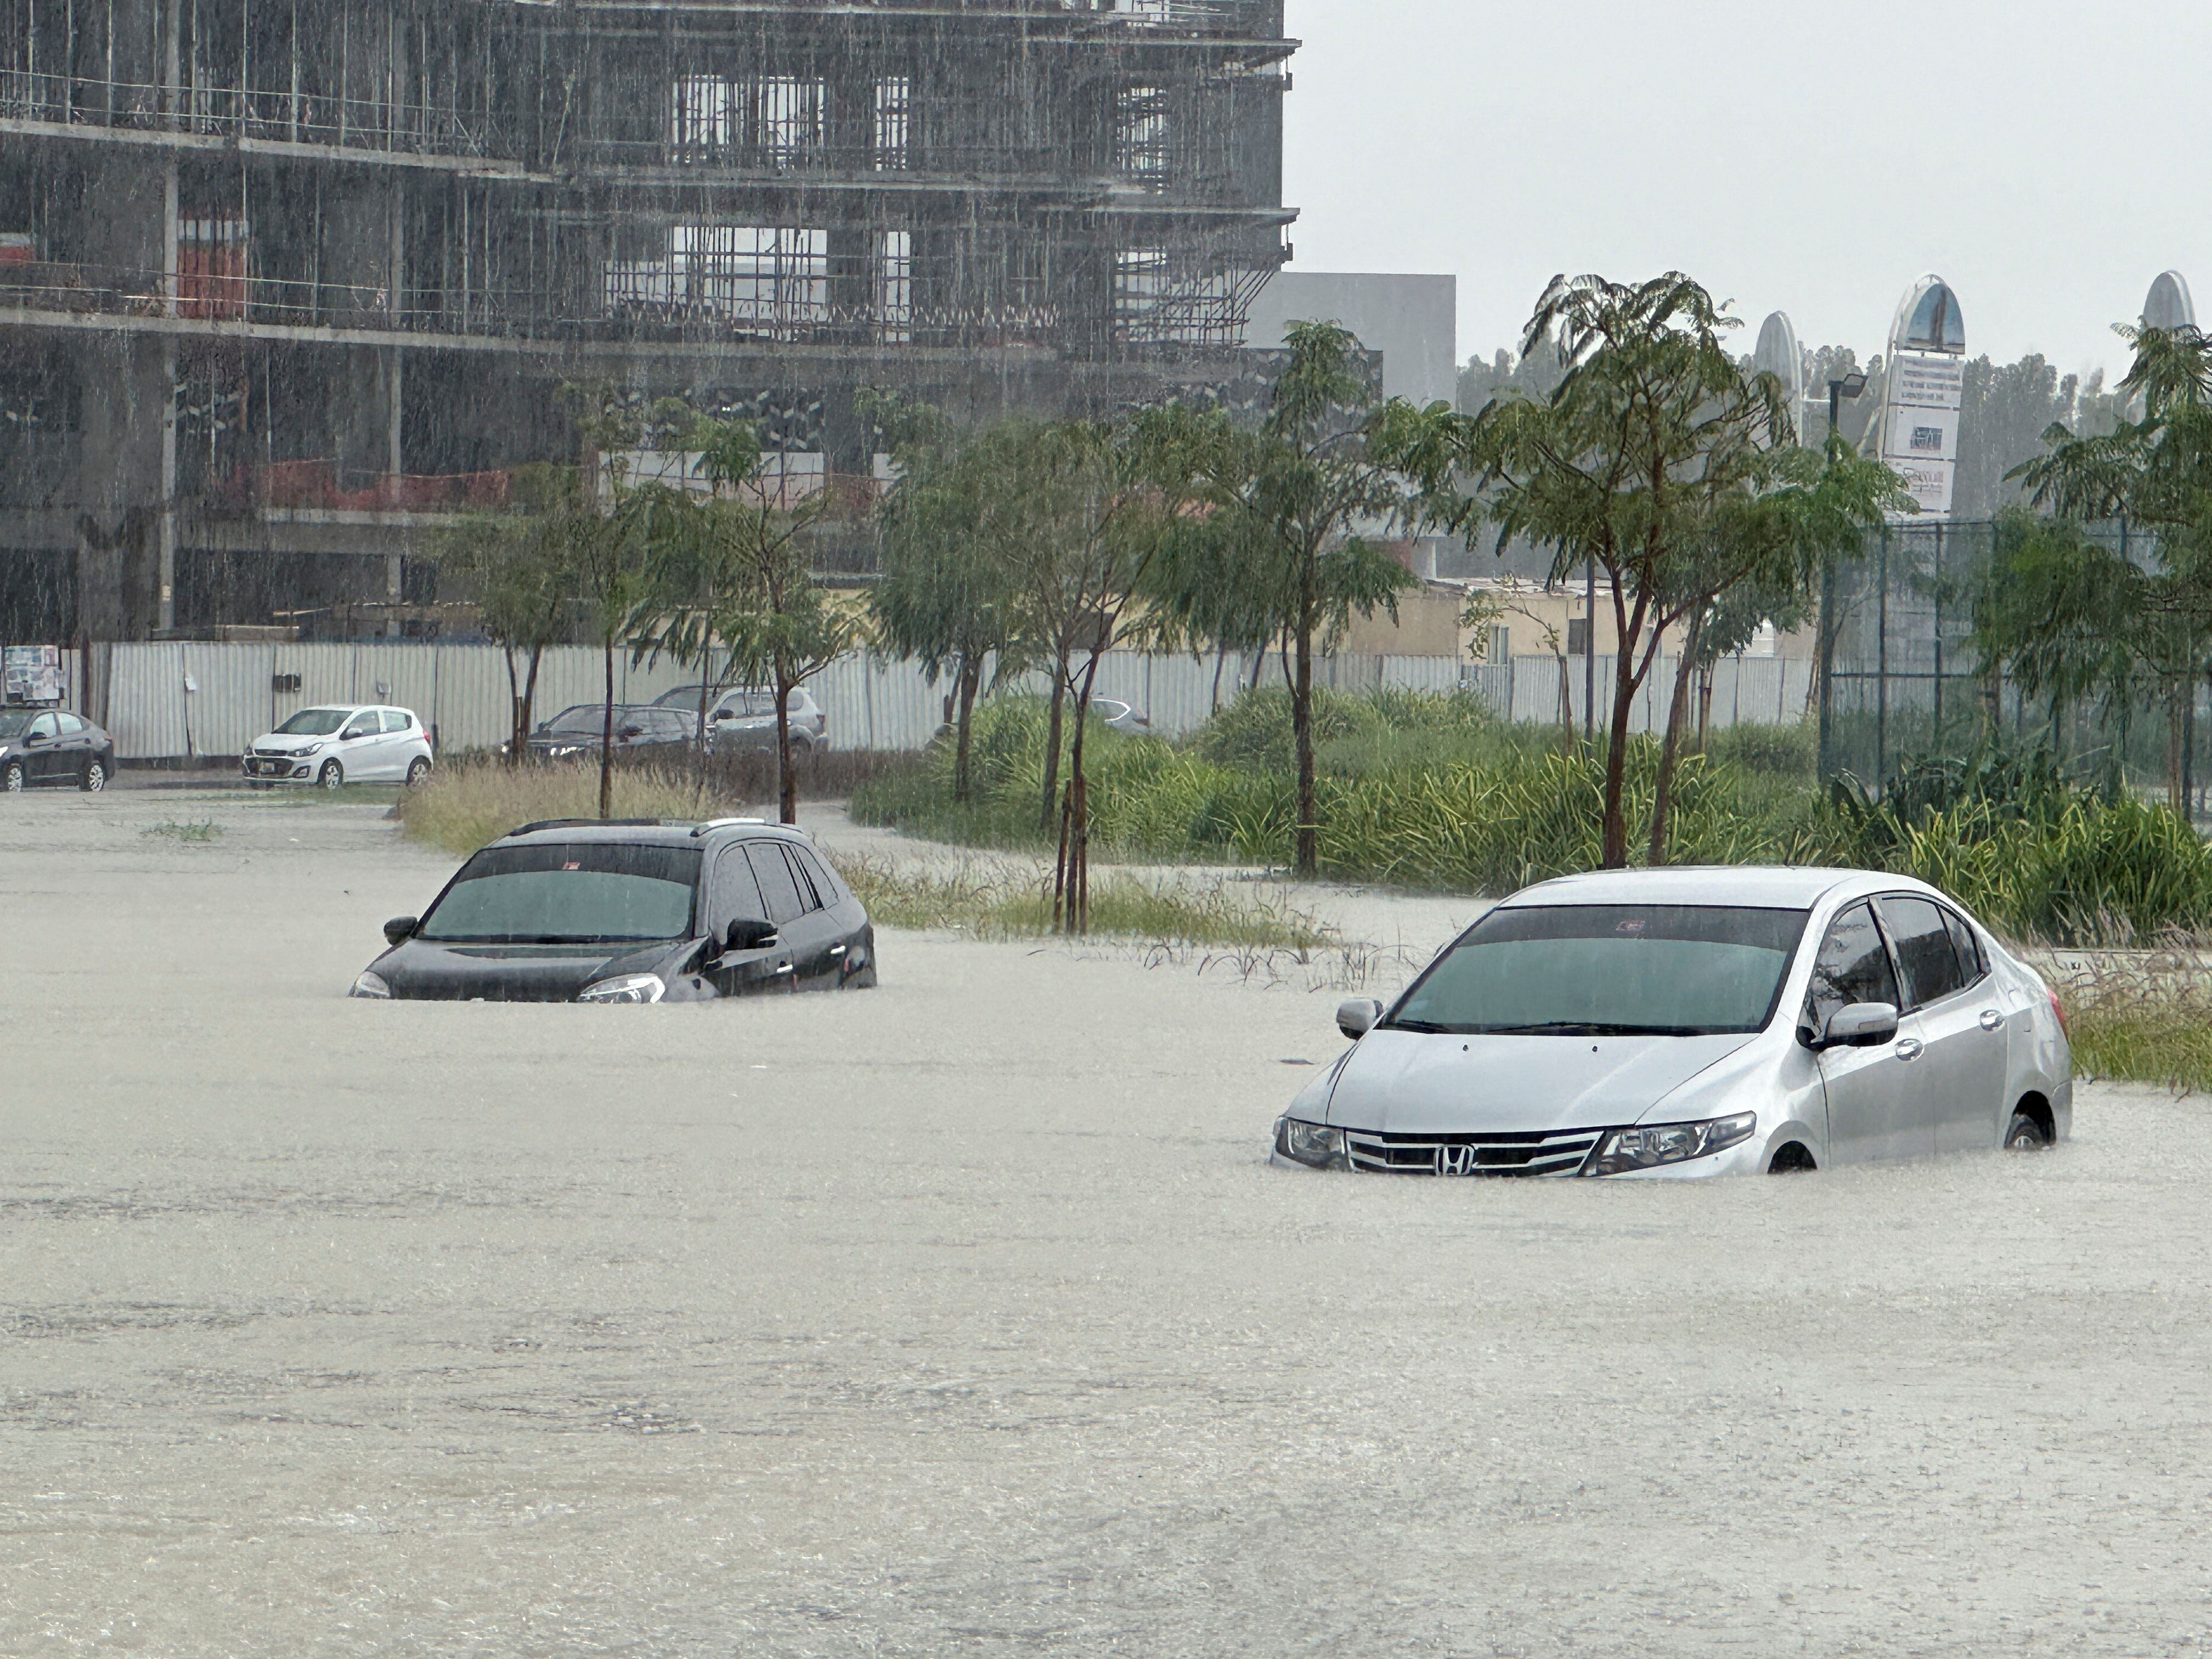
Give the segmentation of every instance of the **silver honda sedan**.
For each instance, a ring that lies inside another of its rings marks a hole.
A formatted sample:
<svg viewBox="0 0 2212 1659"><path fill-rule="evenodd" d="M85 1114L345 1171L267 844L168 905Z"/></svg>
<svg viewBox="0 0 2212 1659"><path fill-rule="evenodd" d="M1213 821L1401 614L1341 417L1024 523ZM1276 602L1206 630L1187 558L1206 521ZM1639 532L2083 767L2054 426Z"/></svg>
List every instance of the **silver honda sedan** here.
<svg viewBox="0 0 2212 1659"><path fill-rule="evenodd" d="M1316 1168L1431 1176L1701 1176L1797 1170L1977 1148L2046 1146L2071 1133L2071 1059L2057 1001L2040 977L1934 887L1893 875L1810 869L1717 868L1601 872L1547 882L1509 897L1461 936L1389 1006L1364 998L1342 1004L1337 1023L1354 1045L1295 1100L1276 1127L1273 1160Z"/></svg>

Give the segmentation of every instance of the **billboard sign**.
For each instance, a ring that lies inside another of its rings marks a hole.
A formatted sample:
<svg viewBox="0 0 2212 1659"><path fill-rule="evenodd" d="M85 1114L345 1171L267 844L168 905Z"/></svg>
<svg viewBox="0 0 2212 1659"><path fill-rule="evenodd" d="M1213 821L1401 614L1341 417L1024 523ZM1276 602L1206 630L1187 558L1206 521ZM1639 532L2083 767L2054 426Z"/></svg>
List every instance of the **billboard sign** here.
<svg viewBox="0 0 2212 1659"><path fill-rule="evenodd" d="M61 648L54 646L11 646L0 652L0 697L7 703L61 703L66 693Z"/></svg>
<svg viewBox="0 0 2212 1659"><path fill-rule="evenodd" d="M1884 377L1884 410L1879 425L1881 459L1900 474L1924 515L1946 516L1953 508L1965 358L1963 325L1955 295L1940 277L1930 275L1914 285L1899 304L1890 335Z"/></svg>

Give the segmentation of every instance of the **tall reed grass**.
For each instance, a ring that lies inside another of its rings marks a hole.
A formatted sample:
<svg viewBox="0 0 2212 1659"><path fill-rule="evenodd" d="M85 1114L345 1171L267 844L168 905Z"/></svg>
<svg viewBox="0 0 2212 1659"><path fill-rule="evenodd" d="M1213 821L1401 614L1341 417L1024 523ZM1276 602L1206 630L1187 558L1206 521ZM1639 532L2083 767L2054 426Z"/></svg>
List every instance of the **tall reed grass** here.
<svg viewBox="0 0 2212 1659"><path fill-rule="evenodd" d="M2212 854L2183 819L2157 805L2074 787L2033 757L1994 754L1962 765L1908 767L1881 804L1849 788L1825 795L1815 785L1810 733L1778 729L1728 732L1680 764L1666 854L1669 864L1784 863L1881 868L1931 881L2014 938L2125 944L2172 929L2212 930ZM1596 864L1602 775L1598 756L1578 744L1562 753L1556 727L1504 726L1465 696L1397 693L1316 697L1322 866L1325 874L1417 889L1496 893ZM1291 856L1294 813L1287 701L1273 690L1242 696L1183 744L1097 730L1091 738L1094 832L1103 856L1178 862L1285 863ZM1000 698L977 711L974 801L951 801L951 757L939 750L854 792L855 816L968 845L1036 849L1047 722L1039 703ZM1640 738L1631 744L1626 803L1632 826L1649 819L1658 757L1656 742Z"/></svg>
<svg viewBox="0 0 2212 1659"><path fill-rule="evenodd" d="M524 823L544 819L597 817L599 776L597 767L555 763L511 767L498 760L471 758L441 766L423 784L402 791L394 810L406 836L457 854L468 854ZM617 768L613 779L613 817L693 819L736 811L742 803L711 793L702 796L694 778L656 768Z"/></svg>

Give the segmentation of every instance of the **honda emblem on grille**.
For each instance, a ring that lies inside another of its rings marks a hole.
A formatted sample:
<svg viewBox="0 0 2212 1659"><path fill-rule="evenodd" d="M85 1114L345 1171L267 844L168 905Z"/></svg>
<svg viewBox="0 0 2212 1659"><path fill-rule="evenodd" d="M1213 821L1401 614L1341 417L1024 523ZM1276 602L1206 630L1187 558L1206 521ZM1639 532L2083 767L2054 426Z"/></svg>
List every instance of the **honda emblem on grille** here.
<svg viewBox="0 0 2212 1659"><path fill-rule="evenodd" d="M1476 1166L1475 1148L1470 1145L1447 1145L1437 1147L1436 1156L1436 1167L1437 1175L1447 1176L1464 1176L1472 1175Z"/></svg>

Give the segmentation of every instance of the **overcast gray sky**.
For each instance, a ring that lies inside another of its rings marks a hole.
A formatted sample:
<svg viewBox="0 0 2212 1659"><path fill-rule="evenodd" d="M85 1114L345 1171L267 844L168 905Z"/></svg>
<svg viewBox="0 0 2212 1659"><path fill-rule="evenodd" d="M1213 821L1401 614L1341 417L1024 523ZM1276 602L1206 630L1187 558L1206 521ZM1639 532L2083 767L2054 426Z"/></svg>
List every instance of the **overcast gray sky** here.
<svg viewBox="0 0 2212 1659"><path fill-rule="evenodd" d="M2156 273L2178 267L2212 306L2212 106L2203 82L2212 52L2212 6L2204 0L1289 0L1290 32L1304 40L1288 102L1285 197L1304 213L1292 232L1298 269L1448 272L1460 278L1460 356L1515 343L1535 295L1556 270L1633 278L1680 267L1735 303L1749 337L1769 310L1787 310L1802 341L1880 351L1896 302L1917 275L1939 271L1958 291L1972 353L2008 360L2037 350L2063 369L2124 368L2127 352L2108 325L2135 316Z"/></svg>

